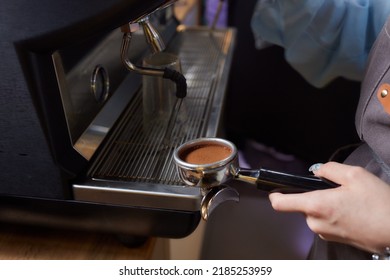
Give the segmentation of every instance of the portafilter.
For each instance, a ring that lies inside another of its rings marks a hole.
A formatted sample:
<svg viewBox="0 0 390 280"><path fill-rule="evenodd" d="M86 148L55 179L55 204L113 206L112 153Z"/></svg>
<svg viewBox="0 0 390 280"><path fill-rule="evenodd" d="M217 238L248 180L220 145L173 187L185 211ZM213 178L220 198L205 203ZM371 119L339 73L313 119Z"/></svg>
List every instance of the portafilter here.
<svg viewBox="0 0 390 280"><path fill-rule="evenodd" d="M178 147L174 153L174 159L179 177L187 186L200 187L203 195L202 208L202 217L206 220L210 213L216 206L213 200L219 204L227 200L233 200L238 201L238 192L227 185L228 181L233 180L243 181L257 186L259 190L270 192L296 193L333 188L339 185L326 179L311 175L299 175L261 168L256 170L243 168L239 167L238 152L236 146L231 142L227 140L219 138L198 138L187 142Z"/></svg>

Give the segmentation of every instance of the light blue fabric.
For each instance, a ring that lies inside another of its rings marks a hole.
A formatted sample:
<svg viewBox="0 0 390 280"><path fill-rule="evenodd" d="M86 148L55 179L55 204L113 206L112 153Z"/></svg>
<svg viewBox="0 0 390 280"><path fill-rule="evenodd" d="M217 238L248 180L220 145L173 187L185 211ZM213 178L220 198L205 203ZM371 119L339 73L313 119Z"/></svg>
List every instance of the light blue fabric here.
<svg viewBox="0 0 390 280"><path fill-rule="evenodd" d="M315 86L322 87L335 78L340 76L348 79L360 81L363 77L365 66L370 49L390 13L390 0L258 0L252 19L252 28L256 41L257 47L262 47L264 42L270 43L284 47L286 60L309 82Z"/></svg>

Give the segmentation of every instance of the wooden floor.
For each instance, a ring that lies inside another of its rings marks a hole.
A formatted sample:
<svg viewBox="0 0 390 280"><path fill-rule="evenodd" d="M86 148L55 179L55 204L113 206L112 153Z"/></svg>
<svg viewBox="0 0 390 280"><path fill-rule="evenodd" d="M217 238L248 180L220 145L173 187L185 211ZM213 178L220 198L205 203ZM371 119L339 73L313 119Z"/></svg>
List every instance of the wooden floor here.
<svg viewBox="0 0 390 280"><path fill-rule="evenodd" d="M32 227L0 224L0 259L3 260L68 260L131 260L136 259L140 260L152 258L156 243L156 238L148 238L145 243L133 248L125 246L117 237L109 234L102 234L94 233Z"/></svg>

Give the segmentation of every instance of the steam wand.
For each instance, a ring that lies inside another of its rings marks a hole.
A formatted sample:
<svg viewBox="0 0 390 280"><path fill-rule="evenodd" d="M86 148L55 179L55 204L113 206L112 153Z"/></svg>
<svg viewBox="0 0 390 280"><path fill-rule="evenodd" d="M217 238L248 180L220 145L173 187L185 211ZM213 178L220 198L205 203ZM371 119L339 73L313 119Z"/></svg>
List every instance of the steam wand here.
<svg viewBox="0 0 390 280"><path fill-rule="evenodd" d="M137 73L142 75L159 76L168 79L172 80L176 85L176 98L184 98L187 94L187 86L186 79L183 74L175 70L168 68L161 69L153 68L149 67L137 66L130 61L128 57L128 51L132 36L132 32L134 32L134 26L139 24L133 24L129 23L122 26L121 29L123 33L122 43L120 53L122 62L128 70L133 71Z"/></svg>
<svg viewBox="0 0 390 280"><path fill-rule="evenodd" d="M129 23L121 27L122 32L124 33L120 52L121 54L121 60L128 70L133 71L142 75L159 76L166 79L169 79L176 84L176 96L177 98L172 109L165 133L163 137L163 144L168 147L171 140L171 136L183 99L187 94L187 84L184 75L173 69L168 68L160 69L133 65L128 57L128 52L133 32L137 30L133 28L138 28L138 23L133 24ZM146 39L154 52L162 51L165 46L156 30L151 25L148 17L147 17L139 21L143 28Z"/></svg>

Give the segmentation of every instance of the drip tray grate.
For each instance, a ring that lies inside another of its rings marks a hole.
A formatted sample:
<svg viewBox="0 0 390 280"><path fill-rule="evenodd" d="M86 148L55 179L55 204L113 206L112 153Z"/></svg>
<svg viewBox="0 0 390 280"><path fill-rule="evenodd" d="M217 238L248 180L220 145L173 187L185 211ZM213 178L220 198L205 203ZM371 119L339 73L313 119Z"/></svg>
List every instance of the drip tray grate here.
<svg viewBox="0 0 390 280"><path fill-rule="evenodd" d="M231 29L217 30L211 33L208 29L196 28L190 28L178 32L171 44L168 51L178 54L181 60L182 70L187 82L188 91L184 103L188 117L185 127L173 127L173 140L167 146L162 142L166 127L157 124L148 131L144 131L142 116L142 91L139 90L119 121L106 144L91 166L87 176L94 179L153 183L168 185L178 185L182 184L178 178L173 160L174 149L186 141L200 137L206 137L216 136L225 90L227 75L226 61L231 54L231 49L233 34Z"/></svg>

